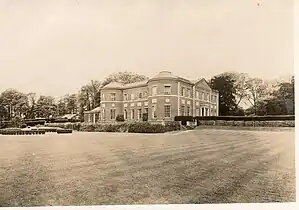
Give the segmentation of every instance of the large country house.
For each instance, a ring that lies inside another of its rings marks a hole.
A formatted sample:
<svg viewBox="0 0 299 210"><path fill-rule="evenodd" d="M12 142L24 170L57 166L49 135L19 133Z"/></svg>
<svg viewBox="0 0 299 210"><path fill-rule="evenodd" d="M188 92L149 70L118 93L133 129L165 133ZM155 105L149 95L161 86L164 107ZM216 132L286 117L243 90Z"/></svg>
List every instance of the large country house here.
<svg viewBox="0 0 299 210"><path fill-rule="evenodd" d="M157 75L149 80L123 85L116 82L112 82L105 86L101 90L101 105L93 110L84 113L84 122L108 122L115 121L116 117L120 114L124 116L125 121L142 121L142 117L145 112L148 116L148 121L155 121L174 120L174 116L218 116L219 103L218 92L210 88L205 79L200 79L192 81L174 75L168 71L162 71Z"/></svg>

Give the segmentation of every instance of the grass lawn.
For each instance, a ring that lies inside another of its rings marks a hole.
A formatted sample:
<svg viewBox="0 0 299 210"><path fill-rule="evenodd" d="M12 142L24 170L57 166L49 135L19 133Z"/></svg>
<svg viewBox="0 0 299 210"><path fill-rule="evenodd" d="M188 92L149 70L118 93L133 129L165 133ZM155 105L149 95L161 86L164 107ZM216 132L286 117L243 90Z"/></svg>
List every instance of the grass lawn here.
<svg viewBox="0 0 299 210"><path fill-rule="evenodd" d="M84 133L78 132L63 135L51 134L36 136L0 136L0 206L70 205L131 204L205 203L250 202L295 202L295 134L294 129L286 129L274 131L260 129L258 130L211 129L200 128L193 131L169 134L135 134L113 133Z"/></svg>

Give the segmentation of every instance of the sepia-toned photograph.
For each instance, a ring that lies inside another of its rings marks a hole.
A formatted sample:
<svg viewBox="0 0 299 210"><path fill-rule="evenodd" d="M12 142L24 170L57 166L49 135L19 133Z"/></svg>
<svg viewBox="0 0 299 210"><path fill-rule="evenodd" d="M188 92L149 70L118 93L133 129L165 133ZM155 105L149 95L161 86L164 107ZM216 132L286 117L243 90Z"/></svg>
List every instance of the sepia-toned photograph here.
<svg viewBox="0 0 299 210"><path fill-rule="evenodd" d="M295 147L295 90L294 51L294 0L72 0L0 0L0 207L24 207L114 205L193 204L290 203L296 202Z"/></svg>

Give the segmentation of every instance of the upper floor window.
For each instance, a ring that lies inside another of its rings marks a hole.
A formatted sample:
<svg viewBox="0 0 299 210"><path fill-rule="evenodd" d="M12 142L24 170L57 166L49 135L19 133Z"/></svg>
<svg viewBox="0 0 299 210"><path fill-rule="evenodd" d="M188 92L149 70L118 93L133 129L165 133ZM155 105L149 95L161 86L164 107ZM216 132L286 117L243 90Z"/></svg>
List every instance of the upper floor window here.
<svg viewBox="0 0 299 210"><path fill-rule="evenodd" d="M206 94L202 92L201 95L201 99L204 100L204 95Z"/></svg>
<svg viewBox="0 0 299 210"><path fill-rule="evenodd" d="M164 94L166 95L170 95L171 93L171 86L169 85L165 85L164 88Z"/></svg>
<svg viewBox="0 0 299 210"><path fill-rule="evenodd" d="M185 96L185 88L183 87L181 87L181 96Z"/></svg>
<svg viewBox="0 0 299 210"><path fill-rule="evenodd" d="M206 100L209 101L210 101L210 94L207 93L206 96Z"/></svg>
<svg viewBox="0 0 299 210"><path fill-rule="evenodd" d="M105 96L103 92L102 97L101 101L102 100L105 100Z"/></svg>
<svg viewBox="0 0 299 210"><path fill-rule="evenodd" d="M115 101L116 99L116 93L110 93L111 101Z"/></svg>
<svg viewBox="0 0 299 210"><path fill-rule="evenodd" d="M132 92L131 96L131 100L134 100L135 98L134 94Z"/></svg>
<svg viewBox="0 0 299 210"><path fill-rule="evenodd" d="M187 97L191 98L191 89L188 88L187 91Z"/></svg>
<svg viewBox="0 0 299 210"><path fill-rule="evenodd" d="M126 94L124 94L124 101L128 101L128 95Z"/></svg>
<svg viewBox="0 0 299 210"><path fill-rule="evenodd" d="M196 91L196 99L199 99L199 93L200 92Z"/></svg>
<svg viewBox="0 0 299 210"><path fill-rule="evenodd" d="M138 98L141 99L142 99L142 95L141 91L138 95Z"/></svg>
<svg viewBox="0 0 299 210"><path fill-rule="evenodd" d="M152 89L152 93L153 97L155 95L157 95L157 86L153 86Z"/></svg>
<svg viewBox="0 0 299 210"><path fill-rule="evenodd" d="M144 91L144 96L145 98L148 97L148 92L146 91Z"/></svg>

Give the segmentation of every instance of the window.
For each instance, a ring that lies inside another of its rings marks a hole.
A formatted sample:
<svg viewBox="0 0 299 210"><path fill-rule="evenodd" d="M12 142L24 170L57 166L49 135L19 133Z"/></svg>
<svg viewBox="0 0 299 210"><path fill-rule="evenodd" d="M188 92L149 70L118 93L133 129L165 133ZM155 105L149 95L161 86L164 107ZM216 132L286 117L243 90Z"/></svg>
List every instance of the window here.
<svg viewBox="0 0 299 210"><path fill-rule="evenodd" d="M196 99L199 99L199 93L200 92L196 91Z"/></svg>
<svg viewBox="0 0 299 210"><path fill-rule="evenodd" d="M204 100L204 93L202 91L201 95L201 99Z"/></svg>
<svg viewBox="0 0 299 210"><path fill-rule="evenodd" d="M138 96L139 99L142 99L142 93L139 93Z"/></svg>
<svg viewBox="0 0 299 210"><path fill-rule="evenodd" d="M105 96L103 92L102 97L103 102L105 100Z"/></svg>
<svg viewBox="0 0 299 210"><path fill-rule="evenodd" d="M155 95L157 95L157 86L153 86L152 89L152 93L153 97Z"/></svg>
<svg viewBox="0 0 299 210"><path fill-rule="evenodd" d="M111 109L110 112L111 119L115 119L115 109Z"/></svg>
<svg viewBox="0 0 299 210"><path fill-rule="evenodd" d="M125 109L124 112L124 119L126 120L128 116L127 115L127 109Z"/></svg>
<svg viewBox="0 0 299 210"><path fill-rule="evenodd" d="M185 96L185 88L183 87L181 87L181 96Z"/></svg>
<svg viewBox="0 0 299 210"><path fill-rule="evenodd" d="M128 95L126 94L124 94L124 101L127 101L128 99Z"/></svg>
<svg viewBox="0 0 299 210"><path fill-rule="evenodd" d="M132 92L131 96L131 100L134 100L135 98L134 94Z"/></svg>
<svg viewBox="0 0 299 210"><path fill-rule="evenodd" d="M210 96L211 95L207 94L207 100L210 101Z"/></svg>
<svg viewBox="0 0 299 210"><path fill-rule="evenodd" d="M141 109L138 109L137 112L137 118L138 120L142 119L142 114Z"/></svg>
<svg viewBox="0 0 299 210"><path fill-rule="evenodd" d="M110 93L111 101L115 101L116 97L116 93Z"/></svg>
<svg viewBox="0 0 299 210"><path fill-rule="evenodd" d="M187 97L189 97L190 99L191 95L191 91L188 87L187 92Z"/></svg>
<svg viewBox="0 0 299 210"><path fill-rule="evenodd" d="M102 118L104 121L105 117L105 109L103 109L102 112Z"/></svg>
<svg viewBox="0 0 299 210"><path fill-rule="evenodd" d="M152 118L156 118L157 117L156 110L156 105L153 105L152 108Z"/></svg>
<svg viewBox="0 0 299 210"><path fill-rule="evenodd" d="M144 95L145 98L148 97L148 92L146 91L145 90Z"/></svg>
<svg viewBox="0 0 299 210"><path fill-rule="evenodd" d="M145 108L145 113L148 113L148 108Z"/></svg>
<svg viewBox="0 0 299 210"><path fill-rule="evenodd" d="M181 107L181 116L184 116L185 114L185 106L183 104Z"/></svg>
<svg viewBox="0 0 299 210"><path fill-rule="evenodd" d="M170 95L171 93L171 86L167 85L165 86L164 87L164 94L166 95Z"/></svg>
<svg viewBox="0 0 299 210"><path fill-rule="evenodd" d="M190 111L190 107L188 105L187 108L187 116L190 116L191 115Z"/></svg>
<svg viewBox="0 0 299 210"><path fill-rule="evenodd" d="M171 106L169 105L165 105L164 108L164 113L165 115L163 116L167 117L171 117Z"/></svg>
<svg viewBox="0 0 299 210"><path fill-rule="evenodd" d="M134 109L131 109L131 119L134 119Z"/></svg>

